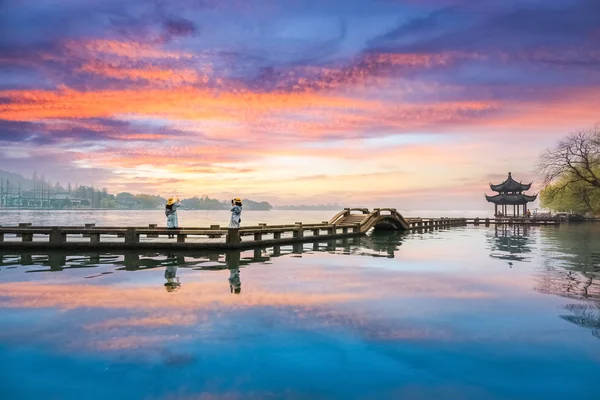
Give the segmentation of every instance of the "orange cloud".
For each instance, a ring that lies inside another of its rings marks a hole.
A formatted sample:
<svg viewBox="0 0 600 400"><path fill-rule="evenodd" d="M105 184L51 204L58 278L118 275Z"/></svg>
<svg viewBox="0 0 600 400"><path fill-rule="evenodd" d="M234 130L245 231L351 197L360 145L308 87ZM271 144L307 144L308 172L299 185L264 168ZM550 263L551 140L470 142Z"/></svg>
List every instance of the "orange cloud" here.
<svg viewBox="0 0 600 400"><path fill-rule="evenodd" d="M175 70L177 69L165 69L152 66L145 69L135 68L130 68L95 62L97 63L88 63L77 69L77 72L84 72L119 79L143 80L155 83L160 82L166 82L177 85L184 84L190 84L198 82L208 83L209 78L205 76L200 77L195 70L187 69Z"/></svg>

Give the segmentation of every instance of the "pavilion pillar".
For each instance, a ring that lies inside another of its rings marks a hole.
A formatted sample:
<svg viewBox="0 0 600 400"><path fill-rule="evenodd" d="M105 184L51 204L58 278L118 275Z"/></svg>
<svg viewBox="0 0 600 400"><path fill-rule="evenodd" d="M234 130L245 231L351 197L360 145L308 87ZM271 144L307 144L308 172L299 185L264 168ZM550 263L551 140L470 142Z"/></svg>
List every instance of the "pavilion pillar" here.
<svg viewBox="0 0 600 400"><path fill-rule="evenodd" d="M497 217L498 213L498 206L499 205L495 204L495 211L494 216Z"/></svg>

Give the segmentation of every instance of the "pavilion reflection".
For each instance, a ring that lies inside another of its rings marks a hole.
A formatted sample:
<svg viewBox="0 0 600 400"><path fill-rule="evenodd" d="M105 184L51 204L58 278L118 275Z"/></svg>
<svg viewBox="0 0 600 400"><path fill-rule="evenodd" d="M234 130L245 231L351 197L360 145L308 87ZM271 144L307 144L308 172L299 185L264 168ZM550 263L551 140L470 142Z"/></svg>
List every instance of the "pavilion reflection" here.
<svg viewBox="0 0 600 400"><path fill-rule="evenodd" d="M511 266L513 261L526 262L530 258L526 255L532 252L532 246L535 245L535 240L532 236L529 227L516 225L512 226L503 225L501 226L496 225L493 232L493 235L489 235L487 240L491 251L489 257L508 261Z"/></svg>

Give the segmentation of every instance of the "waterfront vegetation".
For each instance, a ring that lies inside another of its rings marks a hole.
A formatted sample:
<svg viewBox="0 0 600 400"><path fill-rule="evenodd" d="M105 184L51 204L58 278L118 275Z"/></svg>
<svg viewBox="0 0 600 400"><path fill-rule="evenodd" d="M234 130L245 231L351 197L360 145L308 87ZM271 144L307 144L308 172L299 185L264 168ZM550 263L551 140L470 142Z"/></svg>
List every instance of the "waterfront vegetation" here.
<svg viewBox="0 0 600 400"><path fill-rule="evenodd" d="M52 183L35 173L30 180L20 175L0 170L0 207L11 208L34 208L57 209L86 208L111 209L154 209L163 207L167 199L159 195L147 194L135 194L124 192L112 194L105 188L101 189L86 185L72 184L63 185L59 182ZM230 208L230 200L219 200L205 196L188 198L181 200L183 206L188 209L199 210L221 210ZM274 207L267 202L260 202L247 199L243 199L245 210L269 210Z"/></svg>
<svg viewBox="0 0 600 400"><path fill-rule="evenodd" d="M553 211L564 212L569 212L592 215L600 215L600 124L590 129L579 131L570 135L566 139L562 140L553 148L546 151L540 158L538 165L538 171L544 175L544 187L540 194L541 206Z"/></svg>

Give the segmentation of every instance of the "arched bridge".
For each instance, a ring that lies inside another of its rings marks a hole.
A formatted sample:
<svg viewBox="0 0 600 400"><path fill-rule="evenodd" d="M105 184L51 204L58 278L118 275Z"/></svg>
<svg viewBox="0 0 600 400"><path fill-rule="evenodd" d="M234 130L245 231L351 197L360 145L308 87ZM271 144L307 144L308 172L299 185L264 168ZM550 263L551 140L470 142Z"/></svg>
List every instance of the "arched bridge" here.
<svg viewBox="0 0 600 400"><path fill-rule="evenodd" d="M370 212L367 208L347 208L334 216L328 223L333 224L338 227L354 227L358 225L363 233L368 231L372 228L379 230L407 230L411 228L407 220L393 208L377 208Z"/></svg>

